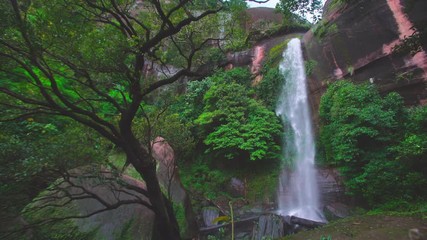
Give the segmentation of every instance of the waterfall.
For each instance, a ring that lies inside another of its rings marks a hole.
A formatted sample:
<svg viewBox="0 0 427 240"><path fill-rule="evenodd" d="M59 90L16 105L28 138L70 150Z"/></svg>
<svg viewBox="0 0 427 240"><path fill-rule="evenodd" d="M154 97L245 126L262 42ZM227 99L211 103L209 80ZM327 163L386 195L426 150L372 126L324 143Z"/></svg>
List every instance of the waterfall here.
<svg viewBox="0 0 427 240"><path fill-rule="evenodd" d="M276 109L276 114L281 117L285 126L285 133L284 150L285 159L292 159L292 171L283 170L280 179L278 193L278 202L280 215L291 215L317 221L324 221L323 215L319 207L319 199L318 188L316 180L316 171L314 163L315 155L315 148L307 94L306 78L300 40L294 37L288 44L287 48L283 54L283 59L280 65L280 71L285 78L285 82L282 89Z"/></svg>

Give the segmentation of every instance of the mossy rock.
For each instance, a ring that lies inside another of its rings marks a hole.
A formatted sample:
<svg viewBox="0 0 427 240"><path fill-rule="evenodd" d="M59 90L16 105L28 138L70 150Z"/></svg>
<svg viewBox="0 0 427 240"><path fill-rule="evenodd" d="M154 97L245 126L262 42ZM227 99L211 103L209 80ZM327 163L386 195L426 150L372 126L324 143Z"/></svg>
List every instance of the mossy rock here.
<svg viewBox="0 0 427 240"><path fill-rule="evenodd" d="M31 228L31 238L25 237L21 239L39 239L68 240L81 239L85 240L98 239L108 240L119 239L151 239L154 217L154 213L143 205L137 203L123 204L115 208L97 213L96 212L105 208L103 202L113 205L120 201L122 202L132 200L137 198L148 200L142 195L125 188L115 182L106 180L111 178L112 174L104 173L99 176L91 178L86 178L84 174L70 180L71 184L59 180L44 191L28 205L24 208L22 215L29 224L35 226ZM123 180L129 184L142 186L142 183L129 177L125 176ZM74 200L70 200L69 196L73 196ZM90 197L91 194L97 197ZM83 187L86 192L82 192ZM97 200L98 196L101 200Z"/></svg>

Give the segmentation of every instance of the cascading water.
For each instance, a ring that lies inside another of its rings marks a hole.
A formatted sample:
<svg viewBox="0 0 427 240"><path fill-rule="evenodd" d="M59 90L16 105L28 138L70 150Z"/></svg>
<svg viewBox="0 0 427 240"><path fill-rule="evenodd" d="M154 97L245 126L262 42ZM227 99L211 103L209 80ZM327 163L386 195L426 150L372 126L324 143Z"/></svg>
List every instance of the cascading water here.
<svg viewBox="0 0 427 240"><path fill-rule="evenodd" d="M289 42L286 50L283 54L283 59L280 65L280 71L285 78L285 82L276 108L276 114L282 118L286 129L284 146L286 159L292 159L293 170L290 172L285 170L281 173L278 194L279 212L283 215L291 215L316 221L324 221L324 217L319 207L319 199L318 188L316 180L316 170L314 165L315 153L311 117L309 110L305 72L300 40L296 38Z"/></svg>

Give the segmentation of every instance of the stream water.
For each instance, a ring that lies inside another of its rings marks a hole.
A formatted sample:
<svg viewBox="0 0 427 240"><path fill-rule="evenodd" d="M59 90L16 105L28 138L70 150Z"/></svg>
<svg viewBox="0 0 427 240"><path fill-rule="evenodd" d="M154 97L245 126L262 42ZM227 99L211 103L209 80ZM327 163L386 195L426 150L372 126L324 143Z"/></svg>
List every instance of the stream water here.
<svg viewBox="0 0 427 240"><path fill-rule="evenodd" d="M289 41L287 48L283 54L283 59L280 65L280 71L285 78L285 82L276 108L276 114L282 118L285 128L284 157L287 161L292 160L290 166L290 171L285 168L280 176L278 195L279 214L283 215L291 215L316 221L324 221L324 217L319 206L319 197L318 188L316 180L316 171L314 162L315 156L315 149L311 118L308 101L306 79L300 39L295 38Z"/></svg>

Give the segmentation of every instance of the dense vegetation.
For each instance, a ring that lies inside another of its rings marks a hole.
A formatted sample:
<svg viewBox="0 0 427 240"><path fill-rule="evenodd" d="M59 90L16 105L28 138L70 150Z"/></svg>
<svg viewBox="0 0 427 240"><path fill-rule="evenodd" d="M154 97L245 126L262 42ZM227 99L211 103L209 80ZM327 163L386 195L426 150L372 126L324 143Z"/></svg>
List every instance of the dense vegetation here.
<svg viewBox="0 0 427 240"><path fill-rule="evenodd" d="M189 82L187 93L182 96L176 107L179 111L182 119L191 129L199 150L193 155L194 161L181 164L186 173L183 177L187 186L209 198L213 198L221 194L226 194L225 187L232 177L246 176L252 185L252 179L247 170L251 169L257 175L271 171L278 163L280 152L279 146L282 129L280 122L272 110L267 107L262 101L254 98L255 92L251 86L252 78L248 68L236 68L229 71L220 71L213 75L200 81ZM256 192L261 190L257 187L250 192ZM254 171L253 167L258 168L260 172ZM235 169L238 165L241 169ZM260 163L249 163L255 161Z"/></svg>
<svg viewBox="0 0 427 240"><path fill-rule="evenodd" d="M188 93L185 97L185 105L187 109L183 111L185 114L185 119L195 124L199 133L199 138L208 146L207 151L216 153L229 159L238 158L257 160L268 158L277 158L280 148L277 143L280 138L281 126L276 116L261 103L253 98L254 91L250 89L251 75L248 69L237 68L227 72L221 72L200 82L194 82L190 84Z"/></svg>
<svg viewBox="0 0 427 240"><path fill-rule="evenodd" d="M422 202L427 196L427 164L425 160L427 156L427 107L415 107L408 109L404 107L402 98L394 92L382 97L373 84L356 85L348 81L340 81L331 85L321 100L320 113L322 124L320 139L326 158L326 163L339 167L341 173L344 177L348 192L354 196L360 203L364 202L370 206L395 203L393 207L406 207L408 202Z"/></svg>
<svg viewBox="0 0 427 240"><path fill-rule="evenodd" d="M154 233L169 239L179 238L178 228L170 200L163 193L156 178L156 165L150 153L151 144L156 136L164 136L175 150L179 161L191 163L198 155L192 154L195 144L201 144L203 149L221 159L245 161L250 159L257 161L276 158L279 150L278 138L281 128L275 114L255 98L249 87L252 77L247 70L238 69L227 74L219 73L211 78L212 85L200 94L201 109L182 108L176 104L175 94L182 87L176 82L184 77L203 78L224 61L224 50L230 51L247 48L247 33L242 29L240 16L247 5L242 1L218 2L198 2L194 5L189 1L161 4L155 0L143 6L151 11L135 12L133 1L83 1L69 2L65 0L20 2L12 0L0 4L2 10L0 48L1 59L0 80L1 126L3 130L1 134L1 182L2 207L6 223L19 214L22 208L44 188L71 169L89 164L102 165L118 173L130 164L135 170L132 176L145 180L152 209L157 215ZM106 157L117 152L127 157ZM212 67L206 71L195 71L206 65ZM220 27L225 39L218 38ZM228 131L237 125L239 129L233 132ZM235 92L239 92L239 98L231 97ZM190 11L199 11L196 17ZM230 17L224 18L220 11ZM180 113L195 112L189 115Z"/></svg>
<svg viewBox="0 0 427 240"><path fill-rule="evenodd" d="M11 0L0 3L0 135L0 230L16 227L23 216L30 223L69 213L65 205L47 206L42 215L31 212L35 197L43 195L44 189L54 186L58 178L66 176L70 171L90 165L107 170L118 183L123 173L146 182L147 188L138 190L150 201L137 202L156 212L154 235L160 239L178 239L183 235L184 207L172 202L168 190L157 180L157 165L152 153L153 142L157 136L164 137L174 150L182 181L192 194L194 206L198 208L206 201L221 199L254 203L271 202L281 167L280 141L283 134L281 123L273 111L284 79L277 67L287 40L268 51L261 73L263 80L255 84L253 74L246 67L223 70L227 52L241 51L250 47L251 34L243 27L246 2L239 0L223 1L146 1L144 6L148 11L136 11L133 0L48 0L19 1ZM341 81L330 86L321 103L320 114L322 121L320 144L326 164L338 167L345 180L349 194L368 207L385 206L400 207L426 200L427 194L427 107L406 108L397 93L381 97L373 85L355 85L347 81ZM266 34L251 40L257 40L294 27L308 28L309 22L299 15L320 10L320 1L282 0L278 7L284 15L284 24L270 28ZM52 228L32 228L35 239L93 239L92 232L81 234L71 220L60 223L55 221ZM243 194L232 194L228 188L233 178L241 180L247 188ZM320 23L314 33L319 38L337 28ZM120 233L120 238L127 238L127 228ZM307 61L308 71L317 63ZM102 181L111 181L92 173ZM336 0L336 5L350 1Z"/></svg>

